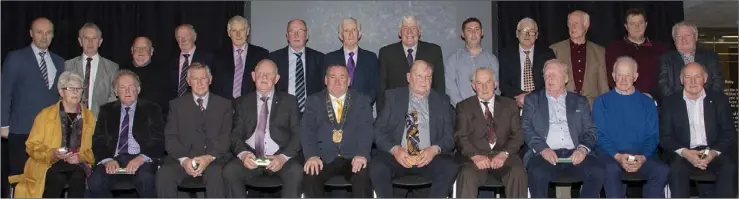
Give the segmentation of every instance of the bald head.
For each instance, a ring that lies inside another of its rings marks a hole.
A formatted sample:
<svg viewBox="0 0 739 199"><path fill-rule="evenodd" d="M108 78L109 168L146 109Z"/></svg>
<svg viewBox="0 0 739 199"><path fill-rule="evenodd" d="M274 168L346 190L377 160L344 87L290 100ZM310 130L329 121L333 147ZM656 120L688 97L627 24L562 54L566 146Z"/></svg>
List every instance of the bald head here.
<svg viewBox="0 0 739 199"><path fill-rule="evenodd" d="M683 85L685 94L692 99L696 99L704 89L704 85L707 81L708 75L703 66L698 63L694 62L686 65L681 71L681 82Z"/></svg>
<svg viewBox="0 0 739 199"><path fill-rule="evenodd" d="M137 66L144 66L150 59L153 54L154 50L150 39L146 37L137 37L134 41L132 47L131 46L131 51L133 58L133 59Z"/></svg>
<svg viewBox="0 0 739 199"><path fill-rule="evenodd" d="M411 67L409 73L407 73L407 79L409 83L409 87L411 91L416 95L422 96L428 93L430 90L432 82L432 77L433 69L432 65L427 62L423 60L416 60Z"/></svg>
<svg viewBox="0 0 739 199"><path fill-rule="evenodd" d="M259 61L256 66L254 70L251 74L252 78L255 83L257 91L265 95L274 89L274 85L278 82L280 77L278 74L278 69L276 65L272 60L268 59L264 59Z"/></svg>
<svg viewBox="0 0 739 199"><path fill-rule="evenodd" d="M49 47L53 39L54 35L54 30L53 23L47 18L42 17L34 20L31 25L31 30L30 28L29 33L33 41L33 44L40 49L45 50Z"/></svg>

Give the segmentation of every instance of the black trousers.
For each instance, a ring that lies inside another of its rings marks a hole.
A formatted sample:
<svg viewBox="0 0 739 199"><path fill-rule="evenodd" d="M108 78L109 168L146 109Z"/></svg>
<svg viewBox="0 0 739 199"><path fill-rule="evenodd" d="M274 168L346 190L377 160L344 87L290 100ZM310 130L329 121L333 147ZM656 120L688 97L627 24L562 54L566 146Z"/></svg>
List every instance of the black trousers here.
<svg viewBox="0 0 739 199"><path fill-rule="evenodd" d="M253 170L246 168L241 160L237 158L233 158L225 167L223 172L223 176L228 186L229 194L230 198L246 198L246 182L253 179L255 177L263 175L278 175L283 182L283 185L281 189L281 198L300 198L303 168L301 161L302 156L297 156L289 159L278 172L274 173L265 169L264 167L258 167Z"/></svg>
<svg viewBox="0 0 739 199"><path fill-rule="evenodd" d="M95 198L108 198L112 197L111 189L115 184L116 182L123 181L129 181L134 185L140 198L156 198L155 179L155 174L157 170L156 165L151 162L144 162L138 169L134 175L120 174L107 174L106 171L105 164L99 164L94 167L90 177L88 180L88 197ZM121 154L113 159L118 162L120 168L125 168L131 160L137 157L139 155Z"/></svg>
<svg viewBox="0 0 739 199"><path fill-rule="evenodd" d="M163 164L156 174L156 188L158 197L163 198L176 198L178 195L178 185L186 178L193 178L188 175L180 164L178 160L171 157L165 159ZM203 171L202 178L206 188L206 197L211 198L221 198L225 197L226 190L222 176L222 171L227 160L221 159L216 159Z"/></svg>
<svg viewBox="0 0 739 199"><path fill-rule="evenodd" d="M68 185L68 198L83 198L85 193L85 171L81 166L74 164L69 164L61 160L53 164L47 171L43 198L58 198L62 197L62 193L66 185Z"/></svg>
<svg viewBox="0 0 739 199"><path fill-rule="evenodd" d="M323 168L319 173L319 175L312 175L304 174L303 181L303 185L306 198L325 198L325 183L334 176L339 175L343 176L348 181L352 184L352 196L355 198L373 198L370 179L367 171L369 167L362 169L356 173L352 173L352 159L338 158L338 157L329 163L324 163Z"/></svg>
<svg viewBox="0 0 739 199"><path fill-rule="evenodd" d="M7 147L8 151L8 160L14 160L9 162L10 169L8 174L11 176L23 173L24 167L26 162L29 157L26 152L26 148L25 143L29 135L15 134L10 133L8 137L8 143Z"/></svg>
<svg viewBox="0 0 739 199"><path fill-rule="evenodd" d="M369 169L371 181L378 198L389 198L393 197L393 190L392 179L395 178L410 175L418 175L430 179L432 183L429 197L434 198L446 198L450 190L459 170L459 166L450 155L442 154L437 155L428 165L420 168L417 167L405 168L396 161L392 155L386 152L378 152L370 163Z"/></svg>
<svg viewBox="0 0 739 199"><path fill-rule="evenodd" d="M707 171L715 174L716 180L714 184L715 188L708 186L697 186L700 188L714 188L710 191L706 192L703 189L698 191L708 194L709 197L728 198L732 198L736 197L736 192L737 188L733 181L737 174L737 167L724 152L722 155L717 156L708 164ZM684 158L681 157L675 154L670 163L669 185L672 198L686 198L690 197L690 175L699 170Z"/></svg>
<svg viewBox="0 0 739 199"><path fill-rule="evenodd" d="M588 154L580 164L574 165L571 163L558 163L554 166L548 162L539 154L530 158L527 166L528 174L529 190L532 198L544 198L548 197L549 185L550 182L561 175L571 175L583 181L583 185L581 191L581 197L586 198L596 198L600 196L600 191L603 187L605 173L604 169L597 156ZM574 150L559 149L554 151L559 158L571 157Z"/></svg>

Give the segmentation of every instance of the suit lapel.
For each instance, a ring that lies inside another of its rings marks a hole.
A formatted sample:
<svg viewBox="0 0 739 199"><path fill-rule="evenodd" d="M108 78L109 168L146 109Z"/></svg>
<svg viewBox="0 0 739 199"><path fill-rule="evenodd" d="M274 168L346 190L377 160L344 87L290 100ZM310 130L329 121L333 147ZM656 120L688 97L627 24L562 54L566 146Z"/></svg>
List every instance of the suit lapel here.
<svg viewBox="0 0 739 199"><path fill-rule="evenodd" d="M434 95L434 93L433 92L428 94L428 98L427 103L428 103L429 119L430 124L429 125L430 130L429 143L433 143L434 138L437 137L439 129L438 130L438 125L443 124L443 119L441 119L442 115L437 112L439 109L434 107L438 104L442 104L437 101L439 101L438 96Z"/></svg>
<svg viewBox="0 0 739 199"><path fill-rule="evenodd" d="M549 115L548 100L546 95L546 91L542 90L539 94L539 106L538 111L539 109L542 113L540 114L543 120L540 122L544 122L548 125L543 125L545 126L544 130L545 136L547 136L549 131L549 122L550 118Z"/></svg>
<svg viewBox="0 0 739 199"><path fill-rule="evenodd" d="M502 107L502 105L500 102L500 97L503 97L501 96L495 96L495 98L493 104L494 104L493 111L493 118L495 122L494 123L493 127L495 131L497 137L507 137L507 135L505 135L501 136L501 132L506 132L504 131L500 131L501 122L496 121L501 118L505 115L504 112L505 111ZM505 141L501 142L497 142L496 146L501 147L502 145ZM501 141L506 139L496 139ZM490 139L489 136L488 139Z"/></svg>
<svg viewBox="0 0 739 199"><path fill-rule="evenodd" d="M252 136L253 133L256 127L256 124L258 119L257 96L258 96L256 92L252 92L251 94L247 95L244 102L246 103L246 109L242 110L245 114L246 122L244 131L246 131L244 140L245 140Z"/></svg>
<svg viewBox="0 0 739 199"><path fill-rule="evenodd" d="M403 70L401 71L409 71L407 70L411 67L410 66L407 62L407 56L405 50L404 52L404 47L402 43L403 42L398 42L397 45L397 50L400 56L401 57L402 57L404 61L401 62L404 63L397 67L405 67L401 69ZM418 58L416 57L421 54L417 52L416 51L416 56L414 56L414 60ZM420 45L420 40L419 43L418 45ZM418 46L417 49L419 49Z"/></svg>
<svg viewBox="0 0 739 199"><path fill-rule="evenodd" d="M576 98L572 95L575 93L568 93L566 97L565 97L567 121L568 128L570 133L573 144L573 145L577 145L578 143L578 136L579 129L576 125L574 121L575 121L580 118L575 117L577 116L575 115L582 111L583 110L577 109L578 107L576 103ZM577 122L578 125L581 122Z"/></svg>
<svg viewBox="0 0 739 199"><path fill-rule="evenodd" d="M681 132L686 132L686 134L685 135L681 135L683 140L687 140L689 145L690 139L690 124L689 115L686 102L684 98L684 92L681 91L680 99L679 101L680 103L676 105L675 109L676 113L673 117L679 117L678 124L681 128L679 129L683 129L686 130ZM705 103L704 106L705 108Z"/></svg>
<svg viewBox="0 0 739 199"><path fill-rule="evenodd" d="M571 60L570 43L569 45L570 40L569 39L564 41L559 44L559 52L562 52L556 57L561 60L566 64L568 65L568 72L569 80L566 85L567 90L571 91L575 91L575 86L573 74L572 64Z"/></svg>
<svg viewBox="0 0 739 199"><path fill-rule="evenodd" d="M268 111L269 115L268 114L270 124L275 124L274 122L276 118L276 116L279 112L279 105L281 98L275 90L273 97L270 110ZM271 125L267 128L269 128L271 132L273 128L271 127L274 125Z"/></svg>
<svg viewBox="0 0 739 199"><path fill-rule="evenodd" d="M408 111L410 99L409 96L411 94L409 89L408 87L404 87L401 92L398 92L399 94L396 99L396 103L399 104L399 110L397 110L399 114L399 118L398 123L399 121L400 125L404 125L405 120L404 119ZM397 136L398 136L400 142L401 141L403 140L402 134L403 136L404 132L400 132Z"/></svg>
<svg viewBox="0 0 739 199"><path fill-rule="evenodd" d="M113 138L113 142L114 146L112 147L118 147L114 145L116 145L118 141L120 131L121 123L121 117L125 116L121 114L121 106L120 101L116 101L113 105L111 110L108 114L109 120L109 124L108 124L111 130L107 132L113 134L109 136ZM133 124L136 124L135 120ZM131 128L133 127L128 127Z"/></svg>
<svg viewBox="0 0 739 199"><path fill-rule="evenodd" d="M711 125L712 122L715 121L715 106L713 102L713 96L707 94L703 101L704 115L703 114L704 120L705 133L707 143L711 144L712 139L715 135L716 132L715 125Z"/></svg>
<svg viewBox="0 0 739 199"><path fill-rule="evenodd" d="M106 63L103 59L102 56L99 56L97 71L95 75L95 81L94 83L95 87L92 92L93 96L91 103L92 107L96 107L100 105L98 102L99 101L103 98L103 102L108 100L106 95L102 92L106 89L105 82L107 82L106 74L108 74L107 71Z"/></svg>
<svg viewBox="0 0 739 199"><path fill-rule="evenodd" d="M147 126L147 116L148 114L144 111L148 111L146 109L141 107L141 101L140 101L136 103L135 111L133 117L133 123L131 127L129 127L133 129L132 134L135 140L137 136L137 133L144 132L144 130Z"/></svg>
<svg viewBox="0 0 739 199"><path fill-rule="evenodd" d="M221 77L223 82L224 88L224 93L232 93L233 89L233 84L235 72L235 64L234 59L238 59L238 57L234 57L233 46L229 44L228 52L227 50L229 56L224 56L226 65L222 66L221 69L224 75ZM244 74L251 70L246 68L247 62L250 58L248 51L245 51L246 55L246 59L244 61ZM243 83L242 84L243 89Z"/></svg>

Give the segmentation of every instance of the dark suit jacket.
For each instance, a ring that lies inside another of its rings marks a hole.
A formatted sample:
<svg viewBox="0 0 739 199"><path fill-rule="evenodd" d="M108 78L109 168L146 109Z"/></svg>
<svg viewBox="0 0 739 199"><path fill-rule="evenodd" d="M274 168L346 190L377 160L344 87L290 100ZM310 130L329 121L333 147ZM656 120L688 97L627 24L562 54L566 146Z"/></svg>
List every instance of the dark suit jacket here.
<svg viewBox="0 0 739 199"><path fill-rule="evenodd" d="M506 57L506 59L500 59L500 84L501 94L506 97L514 97L524 92L521 89L521 75L523 74L518 45L513 48L503 49L500 51L501 57ZM536 45L533 52L532 69L532 74L534 82L535 90L539 90L544 88L543 67L545 62L551 59L555 59L554 53L549 47Z"/></svg>
<svg viewBox="0 0 739 199"><path fill-rule="evenodd" d="M233 45L229 45L229 47L223 49L218 55L218 62L216 72L218 73L214 73L214 78L212 87L214 93L228 99L234 99L233 92L233 84L235 72L234 53ZM246 51L246 58L244 61L244 70L241 89L241 95L245 95L255 90L255 85L251 76L251 74L258 62L267 57L269 53L269 51L259 46L248 44Z"/></svg>
<svg viewBox="0 0 739 199"><path fill-rule="evenodd" d="M410 92L408 87L400 87L385 91L385 99L388 103L378 114L374 127L375 133L375 143L378 149L384 152L389 153L393 146L400 145L404 140L403 135L405 128L405 117L408 112L409 100L409 94ZM454 148L454 112L447 96L439 93L432 89L428 95L429 119L431 145L437 145L441 148L441 153L451 155Z"/></svg>
<svg viewBox="0 0 739 199"><path fill-rule="evenodd" d="M737 142L737 132L734 126L732 114L727 97L721 92L706 90L706 96L703 101L705 129L708 147L714 150L729 154L735 154L735 145ZM690 126L686 104L682 91L671 95L663 99L662 108L660 110L660 146L668 153L674 153L675 150L682 148L690 148Z"/></svg>
<svg viewBox="0 0 739 199"><path fill-rule="evenodd" d="M524 158L524 162L545 149L550 148L546 142L549 129L549 114L548 101L545 90L539 90L526 96L522 116L522 129L524 130L525 142L531 150L528 150ZM597 140L595 133L596 129L591 117L590 106L587 98L579 94L567 90L566 100L567 118L569 130L574 146L583 145L593 151Z"/></svg>
<svg viewBox="0 0 739 199"><path fill-rule="evenodd" d="M305 57L304 69L305 73L306 96L319 92L325 88L325 84L323 78L325 73L323 61L325 54L307 47L305 47L304 55ZM276 87L278 91L288 92L289 85L289 53L289 46L270 53L268 57L275 62L278 68L281 79L277 84Z"/></svg>
<svg viewBox="0 0 739 199"><path fill-rule="evenodd" d="M343 111L347 112L341 116L344 118L343 129L343 136L341 144L341 150L339 150L339 145L334 143L332 138L334 129L339 129L336 125L329 120L329 116L327 110L333 110L333 106L327 106L328 92L325 90L310 96L307 100L305 112L301 121L300 134L304 153L306 160L311 157L316 156L320 157L324 163L331 163L340 153L342 157L350 159L356 156L362 156L369 159L374 136L372 129L374 120L372 114L372 107L369 101L370 99L360 92L352 90L347 91L349 99L345 99Z"/></svg>
<svg viewBox="0 0 739 199"><path fill-rule="evenodd" d="M681 54L676 50L672 50L663 54L659 59L659 70L658 87L663 98L682 91L683 87L680 81L680 73L682 68L686 65L683 60ZM714 52L700 49L696 49L694 61L704 66L709 78L704 86L706 90L710 90L718 92L723 92L724 83L724 79L722 75L721 69L718 64L718 55Z"/></svg>
<svg viewBox="0 0 739 199"><path fill-rule="evenodd" d="M139 79L141 83L141 88L139 96L140 99L145 99L151 102L156 103L160 108L164 104L168 102L167 97L162 96L163 85L160 80L161 80L161 74L165 74L160 70L165 67L160 66L159 62L156 61L152 58L149 64L148 64L143 67L135 67L133 61L129 61L121 64L119 69L125 69L130 70L139 76Z"/></svg>
<svg viewBox="0 0 739 199"><path fill-rule="evenodd" d="M173 158L191 157L205 155L210 155L219 159L227 158L230 145L229 137L232 125L233 111L231 103L228 99L210 93L205 112L201 112L194 99L193 94L188 92L174 100L170 101L168 118L165 129L165 144L168 155Z"/></svg>
<svg viewBox="0 0 739 199"><path fill-rule="evenodd" d="M407 62L406 53L401 42L397 42L383 47L379 50L380 70L379 76L380 80L377 101L377 109L381 110L384 105L383 91L394 88L408 86L406 75L409 71L410 67ZM432 88L441 94L446 94L443 59L441 48L435 44L422 41L418 41L415 60L424 60L430 63L433 67Z"/></svg>
<svg viewBox="0 0 739 199"><path fill-rule="evenodd" d="M9 133L27 135L30 133L36 115L44 108L56 103L59 99L57 87L58 78L64 70L64 59L54 53L48 51L57 71L51 88L48 87L41 74L39 62L40 57L34 53L32 48L29 46L21 49L9 52L2 66L1 103L1 126L10 126Z"/></svg>
<svg viewBox="0 0 739 199"><path fill-rule="evenodd" d="M163 156L165 147L164 136L164 125L160 107L154 103L146 100L139 99L136 104L135 111L133 118L132 133L133 137L139 145L141 149L140 153L155 161ZM97 119L95 131L93 135L92 149L94 153L96 162L108 158L113 158L116 150L118 141L121 121L121 101L114 101L101 106L101 111Z"/></svg>
<svg viewBox="0 0 739 199"><path fill-rule="evenodd" d="M168 79L166 83L166 87L164 91L168 97L166 100L168 101L180 97L176 95L179 83L180 73L180 66L179 62L180 56L180 51L176 51L169 59L168 70L165 70L167 74ZM210 69L212 74L216 74L217 67L215 66L214 57L212 53L208 52L203 49L196 48L194 52L190 57L191 63L199 62L208 65ZM190 89L188 86L187 90L189 93Z"/></svg>
<svg viewBox="0 0 739 199"><path fill-rule="evenodd" d="M455 139L458 151L467 160L476 155L488 155L491 151L489 144L489 134L487 125L487 121L482 110L480 101L477 96L472 96L458 103L456 107L456 114ZM494 126L497 138L496 143L492 151L506 151L512 156L518 153L523 143L523 135L521 131L519 109L515 101L501 96L496 96L494 100L494 108L493 112Z"/></svg>
<svg viewBox="0 0 739 199"><path fill-rule="evenodd" d="M361 48L358 48L357 60L353 78L351 81L350 88L358 91L370 98L370 104L374 103L376 97L379 84L379 61L376 54L370 51L365 50ZM340 49L327 54L324 60L326 67L332 64L342 64L347 65L344 55L344 50L342 46Z"/></svg>
<svg viewBox="0 0 739 199"><path fill-rule="evenodd" d="M285 92L274 91L269 118L269 133L271 138L280 147L274 155L283 154L289 157L296 157L300 152L300 141L298 136L299 122L299 112L297 106L297 101L295 97ZM234 124L231 133L231 150L235 156L244 151L255 153L255 149L246 144L246 140L253 136L258 121L257 92L254 91L233 100L234 113L233 118Z"/></svg>

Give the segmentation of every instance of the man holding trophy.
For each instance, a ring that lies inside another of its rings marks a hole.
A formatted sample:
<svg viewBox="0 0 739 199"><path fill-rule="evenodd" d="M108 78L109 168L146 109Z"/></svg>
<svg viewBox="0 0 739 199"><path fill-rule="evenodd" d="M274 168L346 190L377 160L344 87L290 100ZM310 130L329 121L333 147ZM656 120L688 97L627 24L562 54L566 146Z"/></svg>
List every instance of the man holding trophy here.
<svg viewBox="0 0 739 199"><path fill-rule="evenodd" d="M385 94L385 105L379 113L375 125L375 142L379 151L375 155L370 163L370 177L378 198L392 197L392 178L410 175L418 175L433 181L429 197L446 197L457 174L458 168L451 155L454 147L454 115L448 98L444 95L431 90L433 66L422 60L415 60L406 76L410 86L387 90Z"/></svg>
<svg viewBox="0 0 739 199"><path fill-rule="evenodd" d="M224 168L223 177L229 187L229 197L240 198L246 198L246 190L245 183L255 177L262 175L278 175L283 182L281 193L283 198L300 198L300 184L302 177L302 168L299 162L302 157L295 158L300 153L300 143L298 135L299 121L299 115L296 98L285 92L275 91L274 86L280 78L277 68L274 62L268 59L264 59L258 63L251 75L257 90L233 100L234 108L233 126L231 134L231 151L237 158L230 161Z"/></svg>

